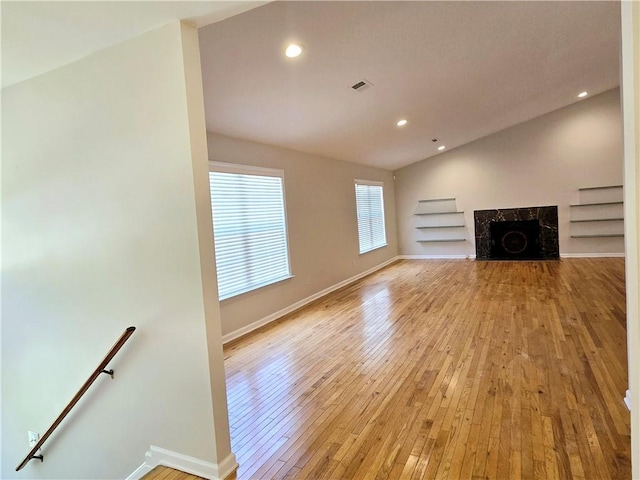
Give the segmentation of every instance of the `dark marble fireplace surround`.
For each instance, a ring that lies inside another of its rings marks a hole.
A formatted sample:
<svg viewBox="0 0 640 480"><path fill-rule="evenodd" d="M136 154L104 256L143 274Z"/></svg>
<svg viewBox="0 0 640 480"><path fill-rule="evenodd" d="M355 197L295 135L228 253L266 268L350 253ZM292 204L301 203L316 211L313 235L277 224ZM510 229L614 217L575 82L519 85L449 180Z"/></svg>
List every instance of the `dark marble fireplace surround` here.
<svg viewBox="0 0 640 480"><path fill-rule="evenodd" d="M514 222L522 220L537 220L539 224L539 256L535 258L548 259L559 259L558 224L557 206L543 206L536 207L484 210L474 211L475 238L476 250L476 259L483 260L497 259L492 255L491 240L491 222Z"/></svg>

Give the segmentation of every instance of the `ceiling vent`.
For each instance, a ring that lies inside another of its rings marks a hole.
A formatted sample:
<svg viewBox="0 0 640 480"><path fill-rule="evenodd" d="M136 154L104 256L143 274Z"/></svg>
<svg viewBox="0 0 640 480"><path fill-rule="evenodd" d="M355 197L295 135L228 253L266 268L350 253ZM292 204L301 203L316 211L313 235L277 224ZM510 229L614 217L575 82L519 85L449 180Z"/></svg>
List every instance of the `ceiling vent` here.
<svg viewBox="0 0 640 480"><path fill-rule="evenodd" d="M365 79L362 79L362 80L352 85L351 88L356 91L361 92L373 86L373 84L369 81Z"/></svg>

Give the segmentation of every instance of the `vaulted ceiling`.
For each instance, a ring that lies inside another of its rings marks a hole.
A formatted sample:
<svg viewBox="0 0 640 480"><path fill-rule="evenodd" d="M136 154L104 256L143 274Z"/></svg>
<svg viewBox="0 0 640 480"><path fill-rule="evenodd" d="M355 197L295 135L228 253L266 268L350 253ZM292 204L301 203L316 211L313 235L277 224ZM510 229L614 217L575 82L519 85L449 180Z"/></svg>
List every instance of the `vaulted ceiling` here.
<svg viewBox="0 0 640 480"><path fill-rule="evenodd" d="M371 165L392 170L438 154L438 146L445 145L447 150L578 101L577 93L587 90L590 96L619 86L619 60L620 6L618 2L426 2L345 2L273 2L200 29L200 45L203 71L207 130L328 157ZM286 58L282 52L289 41L298 41L305 47L302 55L295 59ZM374 86L356 92L350 86L364 79ZM403 117L409 122L399 129L395 123Z"/></svg>
<svg viewBox="0 0 640 480"><path fill-rule="evenodd" d="M447 150L575 102L580 91L587 90L591 96L619 85L620 2L538 1L489 2L372 1L344 2L340 1L244 2L197 1L78 2L2 1L2 86L7 86L50 70L174 20L187 20L200 27L207 130L309 153L376 166L392 170L438 154L437 146L445 145ZM283 57L284 45L294 40L304 44L304 52L297 60ZM365 79L374 86L355 92L350 86ZM402 129L394 125L402 117L409 121Z"/></svg>

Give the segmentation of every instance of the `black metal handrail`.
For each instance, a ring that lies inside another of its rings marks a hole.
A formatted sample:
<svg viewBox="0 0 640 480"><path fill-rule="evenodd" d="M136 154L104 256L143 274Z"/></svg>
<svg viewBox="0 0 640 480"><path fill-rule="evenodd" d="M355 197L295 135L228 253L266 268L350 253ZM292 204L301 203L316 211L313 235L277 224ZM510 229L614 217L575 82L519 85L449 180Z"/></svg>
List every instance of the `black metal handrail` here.
<svg viewBox="0 0 640 480"><path fill-rule="evenodd" d="M113 379L114 373L113 369L105 370L108 364L118 352L137 328L132 326L126 329L110 350L102 361L64 409L16 468L16 472L20 470L32 459L39 459L43 462L43 455L35 455L53 432L72 409L101 373L109 374Z"/></svg>

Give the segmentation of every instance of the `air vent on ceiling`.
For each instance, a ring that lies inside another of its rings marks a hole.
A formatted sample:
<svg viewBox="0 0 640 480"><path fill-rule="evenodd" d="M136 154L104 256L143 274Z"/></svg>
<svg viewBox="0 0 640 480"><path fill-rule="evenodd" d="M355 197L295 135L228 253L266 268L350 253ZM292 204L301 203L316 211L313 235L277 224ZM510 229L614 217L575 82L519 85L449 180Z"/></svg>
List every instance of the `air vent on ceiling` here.
<svg viewBox="0 0 640 480"><path fill-rule="evenodd" d="M373 84L367 80L365 79L364 79L352 85L351 88L356 91L360 92L365 90L373 86Z"/></svg>

